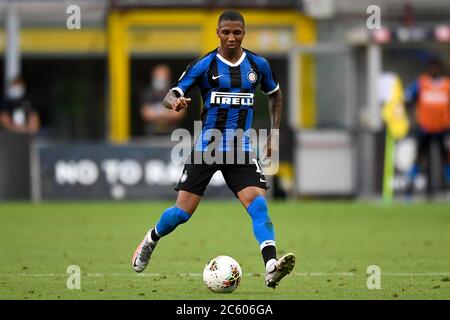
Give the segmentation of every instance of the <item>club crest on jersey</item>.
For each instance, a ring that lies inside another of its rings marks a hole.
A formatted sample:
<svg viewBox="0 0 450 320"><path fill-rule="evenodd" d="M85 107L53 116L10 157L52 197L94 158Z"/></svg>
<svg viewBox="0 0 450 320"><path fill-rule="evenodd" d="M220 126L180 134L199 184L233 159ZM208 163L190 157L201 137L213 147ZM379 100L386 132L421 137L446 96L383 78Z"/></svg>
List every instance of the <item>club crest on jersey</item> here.
<svg viewBox="0 0 450 320"><path fill-rule="evenodd" d="M222 105L234 105L238 106L239 105L252 106L253 104L254 98L254 94L252 93L243 93L221 92L212 92L211 94L211 98L210 100L211 104Z"/></svg>
<svg viewBox="0 0 450 320"><path fill-rule="evenodd" d="M257 80L257 76L256 71L255 73L252 69L247 75L247 79L252 83L255 83Z"/></svg>

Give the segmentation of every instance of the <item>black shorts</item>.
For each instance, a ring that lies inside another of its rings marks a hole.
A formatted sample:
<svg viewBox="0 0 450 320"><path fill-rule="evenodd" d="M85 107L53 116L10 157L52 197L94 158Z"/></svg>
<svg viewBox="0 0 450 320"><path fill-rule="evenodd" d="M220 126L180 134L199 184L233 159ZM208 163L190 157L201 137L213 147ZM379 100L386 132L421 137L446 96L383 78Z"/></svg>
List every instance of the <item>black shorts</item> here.
<svg viewBox="0 0 450 320"><path fill-rule="evenodd" d="M446 131L435 133L428 133L424 131L419 131L417 136L418 146L418 156L420 160L424 161L424 159L428 158L431 146L433 141L437 142L442 160L442 161L447 162L448 156L448 148L446 142L448 131Z"/></svg>
<svg viewBox="0 0 450 320"><path fill-rule="evenodd" d="M267 190L266 179L262 171L258 158L249 153L247 160L242 164L228 164L224 160L222 164L212 163L214 164L208 164L203 161L198 164L192 164L195 162L186 163L179 181L175 189L177 191L184 190L203 197L206 188L215 172L219 170L222 172L225 182L232 192L237 196L238 192L247 187L254 186Z"/></svg>

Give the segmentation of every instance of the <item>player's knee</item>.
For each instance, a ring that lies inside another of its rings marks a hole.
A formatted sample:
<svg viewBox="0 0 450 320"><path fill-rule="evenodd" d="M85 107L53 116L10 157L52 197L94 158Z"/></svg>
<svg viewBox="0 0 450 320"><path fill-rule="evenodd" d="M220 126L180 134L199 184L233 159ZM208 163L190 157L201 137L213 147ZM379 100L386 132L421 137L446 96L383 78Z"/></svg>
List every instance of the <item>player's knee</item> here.
<svg viewBox="0 0 450 320"><path fill-rule="evenodd" d="M201 197L192 193L184 191L180 191L175 204L175 207L184 211L192 215L195 211L200 201Z"/></svg>
<svg viewBox="0 0 450 320"><path fill-rule="evenodd" d="M256 220L270 223L270 218L268 214L268 210L267 203L265 197L264 197L260 195L255 198L250 204L247 208L247 211L253 220Z"/></svg>

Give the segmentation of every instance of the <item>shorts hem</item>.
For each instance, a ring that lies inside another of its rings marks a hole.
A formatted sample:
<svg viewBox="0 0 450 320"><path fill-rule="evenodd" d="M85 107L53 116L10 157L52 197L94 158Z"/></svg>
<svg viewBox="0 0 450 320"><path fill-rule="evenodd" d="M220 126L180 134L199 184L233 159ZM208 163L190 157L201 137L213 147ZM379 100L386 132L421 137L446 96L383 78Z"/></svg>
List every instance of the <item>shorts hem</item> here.
<svg viewBox="0 0 450 320"><path fill-rule="evenodd" d="M264 186L253 184L247 184L249 185L242 186L236 189L236 191L232 190L232 191L235 195L237 198L237 193L248 187L257 187L265 190L266 191L271 188L267 186L262 187ZM231 191L231 188L230 189Z"/></svg>
<svg viewBox="0 0 450 320"><path fill-rule="evenodd" d="M204 192L201 192L195 191L191 189L183 187L175 187L174 190L178 192L179 191L186 191L193 194L200 196L204 196Z"/></svg>

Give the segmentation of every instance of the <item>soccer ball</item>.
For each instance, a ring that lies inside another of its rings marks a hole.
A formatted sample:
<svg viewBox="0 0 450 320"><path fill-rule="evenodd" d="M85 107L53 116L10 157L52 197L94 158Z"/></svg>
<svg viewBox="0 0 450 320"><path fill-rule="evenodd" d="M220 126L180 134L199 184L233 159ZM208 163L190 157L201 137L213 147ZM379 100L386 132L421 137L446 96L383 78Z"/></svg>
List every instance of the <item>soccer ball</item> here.
<svg viewBox="0 0 450 320"><path fill-rule="evenodd" d="M234 291L239 285L242 278L242 271L240 266L237 261L230 257L225 255L221 255L216 257L207 263L203 271L203 280L208 289L216 293L230 293Z"/></svg>

